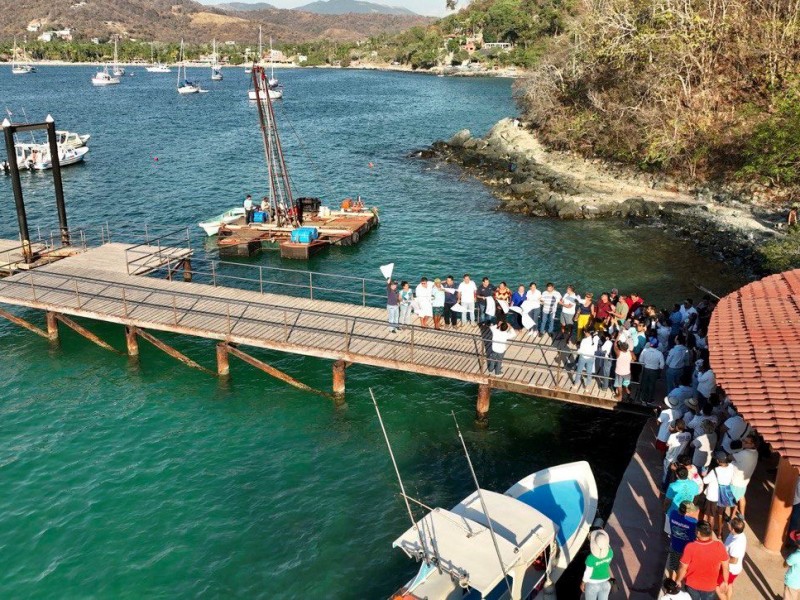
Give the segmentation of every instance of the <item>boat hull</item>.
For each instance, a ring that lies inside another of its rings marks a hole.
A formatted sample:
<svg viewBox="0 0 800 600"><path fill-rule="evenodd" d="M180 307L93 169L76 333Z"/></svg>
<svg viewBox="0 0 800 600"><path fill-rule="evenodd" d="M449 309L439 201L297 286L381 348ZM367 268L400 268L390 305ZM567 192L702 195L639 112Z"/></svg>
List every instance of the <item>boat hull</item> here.
<svg viewBox="0 0 800 600"><path fill-rule="evenodd" d="M92 81L93 86L98 87L105 87L119 84L120 80L116 78L106 79L101 79L93 78Z"/></svg>
<svg viewBox="0 0 800 600"><path fill-rule="evenodd" d="M283 98L283 92L280 90L275 90L269 89L269 97L274 100ZM254 90L250 90L248 93L249 100L253 101L257 101L256 93Z"/></svg>
<svg viewBox="0 0 800 600"><path fill-rule="evenodd" d="M199 87L191 86L183 86L178 88L178 93L181 95L186 95L198 93L201 91Z"/></svg>

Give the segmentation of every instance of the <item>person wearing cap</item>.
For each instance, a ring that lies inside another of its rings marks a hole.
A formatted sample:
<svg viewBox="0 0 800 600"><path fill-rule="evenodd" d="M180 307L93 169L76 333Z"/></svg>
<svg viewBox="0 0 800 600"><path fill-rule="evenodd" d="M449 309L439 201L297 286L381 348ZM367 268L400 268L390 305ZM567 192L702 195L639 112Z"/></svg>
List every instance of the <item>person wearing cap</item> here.
<svg viewBox="0 0 800 600"><path fill-rule="evenodd" d="M719 593L720 600L732 600L734 582L743 569L743 561L745 557L747 549L747 539L744 533L745 527L745 522L741 517L737 516L731 519L730 524L730 532L723 543L728 554L729 570L727 581L728 586L726 593ZM718 578L718 584L722 584L723 578L721 572Z"/></svg>
<svg viewBox="0 0 800 600"><path fill-rule="evenodd" d="M400 296L397 287L397 282L390 279L387 279L387 312L389 328L392 333L396 333L399 322L399 300Z"/></svg>
<svg viewBox="0 0 800 600"><path fill-rule="evenodd" d="M445 290L440 279L438 277L434 279L434 284L431 290L431 303L433 320L435 329L441 329L441 322L444 311L445 299Z"/></svg>
<svg viewBox="0 0 800 600"><path fill-rule="evenodd" d="M686 420L687 424L693 420L697 416L699 412L699 407L697 399L693 396L684 400L684 419Z"/></svg>
<svg viewBox="0 0 800 600"><path fill-rule="evenodd" d="M791 550L787 556L784 565L787 569L784 580L785 587L784 588L783 600L800 600L800 530L790 530L788 537Z"/></svg>
<svg viewBox="0 0 800 600"><path fill-rule="evenodd" d="M732 441L741 439L752 432L750 427L741 415L731 408L733 413L720 427L720 433L722 437L721 447L728 453L732 450L730 445Z"/></svg>
<svg viewBox="0 0 800 600"><path fill-rule="evenodd" d="M667 562L667 571L669 576L673 578L677 575L682 554L686 545L694 541L696 537L696 529L699 517L699 508L690 500L681 501L678 511L674 510L669 512L670 546Z"/></svg>
<svg viewBox="0 0 800 600"><path fill-rule="evenodd" d="M657 420L659 424L659 428L656 437L655 448L664 456L667 449L667 443L670 433L670 428L673 422L682 417L684 412L680 403L674 398L667 396L664 400L665 408L659 415Z"/></svg>
<svg viewBox="0 0 800 600"><path fill-rule="evenodd" d="M687 544L682 555L676 580L678 584L685 582L686 590L692 600L718 600L717 590L727 595L729 573L728 554L723 543L714 538L711 526L708 522L702 521L697 524L696 534L697 538L694 542ZM722 575L722 583L717 584L720 574Z"/></svg>
<svg viewBox="0 0 800 600"><path fill-rule="evenodd" d="M584 595L585 600L608 600L611 589L611 574L610 567L614 554L610 546L610 542L608 533L600 529L590 532L589 537L590 553L585 562L585 568L580 588Z"/></svg>
<svg viewBox="0 0 800 600"><path fill-rule="evenodd" d="M663 354L658 350L659 344L657 337L651 337L648 341L646 346L642 351L639 357L639 362L642 366L642 373L640 385L640 398L643 402L648 403L652 402L656 384L665 365Z"/></svg>

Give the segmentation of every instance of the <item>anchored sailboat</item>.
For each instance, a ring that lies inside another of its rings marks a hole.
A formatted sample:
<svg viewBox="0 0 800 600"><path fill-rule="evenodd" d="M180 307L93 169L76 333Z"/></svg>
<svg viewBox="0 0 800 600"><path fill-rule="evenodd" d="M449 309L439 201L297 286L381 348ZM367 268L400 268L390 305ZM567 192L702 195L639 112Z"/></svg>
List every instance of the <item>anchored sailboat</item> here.
<svg viewBox="0 0 800 600"><path fill-rule="evenodd" d="M111 85L116 85L120 83L120 79L111 75L109 71L108 65L104 65L104 67L102 71L97 72L95 76L91 79L93 85L97 87L103 87Z"/></svg>
<svg viewBox="0 0 800 600"><path fill-rule="evenodd" d="M31 73L36 72L36 68L31 65L24 62L17 62L17 51L16 38L15 36L12 54L12 65L11 72L16 75L27 74ZM23 60L25 57L25 53L23 48Z"/></svg>
<svg viewBox="0 0 800 600"><path fill-rule="evenodd" d="M214 37L213 42L212 62L211 67L211 81L219 81L223 80L223 77L221 69L217 62L216 41Z"/></svg>
<svg viewBox="0 0 800 600"><path fill-rule="evenodd" d="M122 77L125 73L125 69L118 64L118 36L115 36L114 41L114 57L113 70L112 72L115 77Z"/></svg>
<svg viewBox="0 0 800 600"><path fill-rule="evenodd" d="M179 62L177 82L177 90L180 95L184 95L198 93L201 91L199 84L188 80L186 73L186 67L184 57L184 51L183 40L181 40L179 58Z"/></svg>
<svg viewBox="0 0 800 600"><path fill-rule="evenodd" d="M283 98L283 91L274 75L274 67L272 43L272 38L270 38L270 61L271 73L269 78L260 81L261 87L260 94L257 94L254 88L248 91L248 98L252 101L257 101L258 97L268 95L271 100L274 100ZM261 55L261 28L259 28L259 62Z"/></svg>
<svg viewBox="0 0 800 600"><path fill-rule="evenodd" d="M146 71L152 73L171 73L171 69L166 65L160 62L156 63L155 58L153 45L151 42L151 66L146 67Z"/></svg>

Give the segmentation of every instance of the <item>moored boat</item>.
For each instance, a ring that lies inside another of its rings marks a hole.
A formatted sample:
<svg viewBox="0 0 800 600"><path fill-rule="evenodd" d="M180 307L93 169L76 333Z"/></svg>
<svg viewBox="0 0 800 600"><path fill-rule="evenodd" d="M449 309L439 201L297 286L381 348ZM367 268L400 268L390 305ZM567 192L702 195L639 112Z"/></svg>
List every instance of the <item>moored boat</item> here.
<svg viewBox="0 0 800 600"><path fill-rule="evenodd" d="M52 163L49 144L26 143L19 143L15 145L15 152L18 166L20 169L41 170L47 170L52 169ZM64 167L82 162L89 150L87 147L71 148L59 146L59 166Z"/></svg>
<svg viewBox="0 0 800 600"><path fill-rule="evenodd" d="M184 59L183 41L182 39L180 47L178 74L177 85L177 90L180 95L185 95L199 93L202 91L198 83L188 80L186 73L186 67Z"/></svg>
<svg viewBox="0 0 800 600"><path fill-rule="evenodd" d="M17 75L27 74L36 72L36 68L33 66L24 62L17 62L17 53L16 38L14 38L14 43L12 53L12 63L11 70L12 74ZM25 52L23 48L23 61L25 58Z"/></svg>
<svg viewBox="0 0 800 600"><path fill-rule="evenodd" d="M221 226L233 223L242 219L245 217L245 211L243 207L235 207L221 214L199 223L198 224L205 232L209 237L217 235Z"/></svg>
<svg viewBox="0 0 800 600"><path fill-rule="evenodd" d="M88 134L80 134L73 132L61 130L57 130L56 133L58 146L66 148L77 148L85 146L88 142L91 136Z"/></svg>
<svg viewBox="0 0 800 600"><path fill-rule="evenodd" d="M518 600L538 597L558 580L585 542L596 514L598 497L595 479L587 462L575 462L541 470L522 479L502 494L482 489L470 495L450 510L435 507L392 544L422 563L416 576L391 597L396 599L413 600L499 599Z"/></svg>
<svg viewBox="0 0 800 600"><path fill-rule="evenodd" d="M108 67L109 66L105 65L103 71L97 72L95 76L91 79L93 85L97 87L103 87L111 85L116 85L120 83L120 79L117 77L113 77L109 72Z"/></svg>

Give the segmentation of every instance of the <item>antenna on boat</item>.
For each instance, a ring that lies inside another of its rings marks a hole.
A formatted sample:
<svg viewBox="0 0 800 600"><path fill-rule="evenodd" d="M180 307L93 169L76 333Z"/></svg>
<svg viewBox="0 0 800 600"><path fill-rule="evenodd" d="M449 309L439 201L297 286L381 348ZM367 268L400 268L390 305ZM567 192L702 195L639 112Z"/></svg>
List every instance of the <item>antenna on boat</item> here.
<svg viewBox="0 0 800 600"><path fill-rule="evenodd" d="M461 431L457 420L454 411L451 411L455 426L465 454L468 464L481 504L483 512L487 519L488 526L496 553L498 558L505 582L509 592L509 596L513 595L508 576L497 541L496 535L493 528L492 523L473 465Z"/></svg>
<svg viewBox="0 0 800 600"><path fill-rule="evenodd" d="M372 388L369 388L370 393L379 421L393 465L399 484L402 496L404 500L412 526L416 529L424 555L425 564L428 564L430 559L428 553L424 540L422 532L418 524L413 515L407 495L406 495L404 486L388 436L387 432L384 425L380 411L373 392Z"/></svg>

